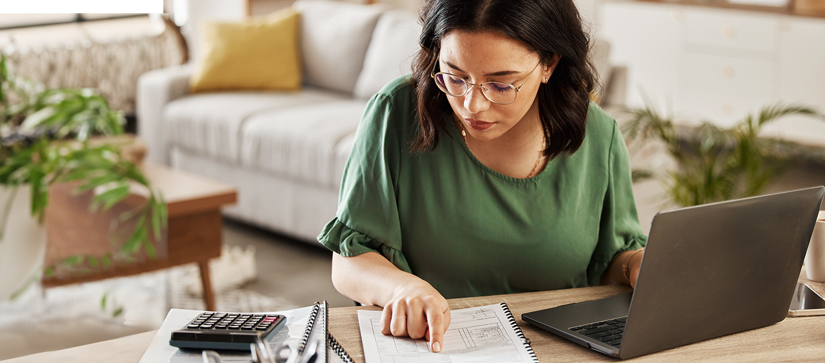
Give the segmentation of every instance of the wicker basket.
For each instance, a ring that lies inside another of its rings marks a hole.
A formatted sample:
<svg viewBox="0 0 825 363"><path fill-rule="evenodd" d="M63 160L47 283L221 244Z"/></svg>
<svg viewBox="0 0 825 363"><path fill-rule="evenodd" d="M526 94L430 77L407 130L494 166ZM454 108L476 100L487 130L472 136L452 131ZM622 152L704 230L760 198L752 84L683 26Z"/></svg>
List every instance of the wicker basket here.
<svg viewBox="0 0 825 363"><path fill-rule="evenodd" d="M825 0L794 0L794 8L795 12L799 13L808 14L825 14Z"/></svg>

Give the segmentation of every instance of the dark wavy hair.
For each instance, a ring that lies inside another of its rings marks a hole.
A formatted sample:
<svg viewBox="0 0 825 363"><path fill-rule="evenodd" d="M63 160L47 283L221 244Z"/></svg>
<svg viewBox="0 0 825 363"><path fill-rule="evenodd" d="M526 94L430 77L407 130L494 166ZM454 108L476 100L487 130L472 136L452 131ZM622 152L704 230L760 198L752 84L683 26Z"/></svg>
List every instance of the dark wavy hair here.
<svg viewBox="0 0 825 363"><path fill-rule="evenodd" d="M496 31L520 42L539 55L543 64L551 65L555 54L560 55L560 60L548 82L540 86L537 96L540 116L547 142L544 154L551 159L563 152L573 153L580 147L585 136L586 120L589 104L589 96L595 85L594 68L588 56L589 40L583 28L579 13L572 0L427 0L419 14L423 29L419 39L420 49L413 62L412 82L415 89L420 126L418 134L411 142L411 151L420 152L435 149L439 140L439 133L445 129L444 113L451 111L447 96L439 90L430 76L439 56L441 40L448 33L455 30L470 31Z"/></svg>

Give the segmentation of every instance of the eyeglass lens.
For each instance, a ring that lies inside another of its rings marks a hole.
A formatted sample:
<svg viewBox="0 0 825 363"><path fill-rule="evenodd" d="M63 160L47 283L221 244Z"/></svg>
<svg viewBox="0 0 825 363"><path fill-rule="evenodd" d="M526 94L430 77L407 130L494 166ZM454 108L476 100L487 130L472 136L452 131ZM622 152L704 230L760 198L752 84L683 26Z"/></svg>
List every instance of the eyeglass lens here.
<svg viewBox="0 0 825 363"><path fill-rule="evenodd" d="M492 102L504 104L510 103L514 101L517 93L516 89L512 84L497 82L485 82L480 85L482 92L486 98ZM437 73L434 78L438 87L446 93L452 96L462 96L466 94L471 85L463 79L459 77L445 73Z"/></svg>

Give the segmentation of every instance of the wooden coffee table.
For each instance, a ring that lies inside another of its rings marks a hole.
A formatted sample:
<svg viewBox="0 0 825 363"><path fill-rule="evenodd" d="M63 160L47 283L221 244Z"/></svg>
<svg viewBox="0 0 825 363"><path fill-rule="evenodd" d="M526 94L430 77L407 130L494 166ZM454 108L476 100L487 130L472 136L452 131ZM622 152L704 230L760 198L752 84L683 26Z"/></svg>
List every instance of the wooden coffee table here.
<svg viewBox="0 0 825 363"><path fill-rule="evenodd" d="M197 263L199 267L206 310L216 310L211 282L208 261L221 255L223 222L220 207L237 202L237 190L230 185L185 172L144 162L142 169L154 188L159 189L167 203L168 213L168 223L165 241L155 241L159 256L153 259L139 254L134 262L118 263L106 268L92 268L87 271L41 278L42 287L46 288L139 274L189 263ZM93 213L89 211L91 193L76 195L72 192L76 185L57 185L49 189L50 199L45 219L48 237L45 266L75 255L101 256L112 251L112 226L122 212L146 201L146 193L136 189L126 201L106 212Z"/></svg>

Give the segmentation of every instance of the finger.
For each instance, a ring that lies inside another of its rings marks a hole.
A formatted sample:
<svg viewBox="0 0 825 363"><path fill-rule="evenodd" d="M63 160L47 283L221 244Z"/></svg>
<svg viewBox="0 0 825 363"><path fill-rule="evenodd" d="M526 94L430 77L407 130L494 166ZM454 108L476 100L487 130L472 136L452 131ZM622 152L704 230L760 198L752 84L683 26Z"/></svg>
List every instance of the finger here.
<svg viewBox="0 0 825 363"><path fill-rule="evenodd" d="M428 326L424 310L423 303L421 300L415 300L408 303L407 316L407 329L406 329L409 336L414 339L419 339L425 336Z"/></svg>
<svg viewBox="0 0 825 363"><path fill-rule="evenodd" d="M638 266L631 270L629 280L631 288L635 289L637 281L639 275L640 267Z"/></svg>
<svg viewBox="0 0 825 363"><path fill-rule="evenodd" d="M402 300L394 306L391 320L390 325L390 330L393 336L407 336L407 312L406 305Z"/></svg>
<svg viewBox="0 0 825 363"><path fill-rule="evenodd" d="M385 335L391 335L391 331L390 326L392 315L392 304L388 304L383 308L382 315L380 321L381 329L381 333Z"/></svg>
<svg viewBox="0 0 825 363"><path fill-rule="evenodd" d="M427 311L427 320L428 326L430 347L431 351L437 353L442 351L443 347L443 336L449 324L449 308L442 310L431 305L430 306Z"/></svg>

